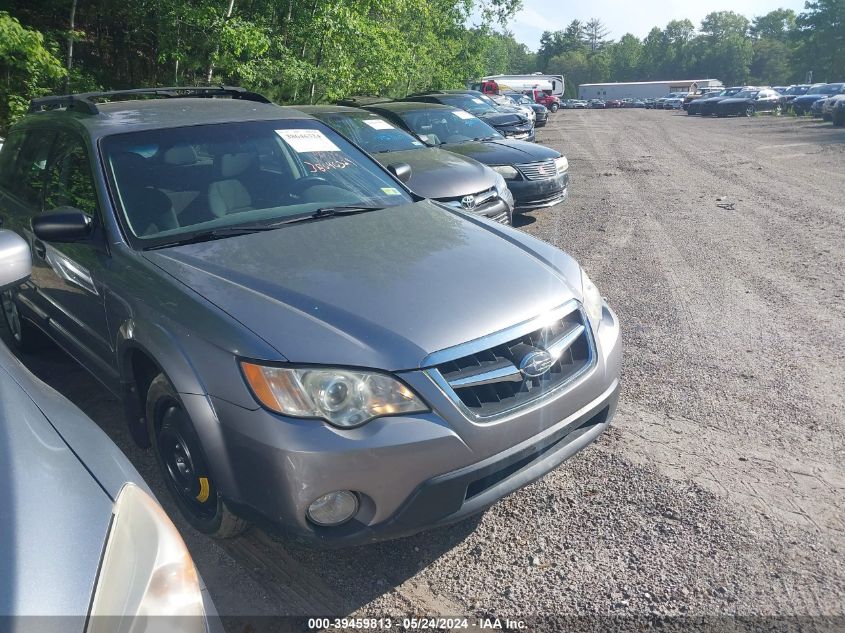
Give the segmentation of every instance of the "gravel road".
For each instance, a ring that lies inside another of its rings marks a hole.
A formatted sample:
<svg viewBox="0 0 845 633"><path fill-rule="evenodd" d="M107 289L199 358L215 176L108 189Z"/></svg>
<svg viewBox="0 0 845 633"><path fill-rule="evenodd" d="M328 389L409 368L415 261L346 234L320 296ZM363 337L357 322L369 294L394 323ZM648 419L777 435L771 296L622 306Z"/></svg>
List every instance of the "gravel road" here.
<svg viewBox="0 0 845 633"><path fill-rule="evenodd" d="M804 622L796 616L845 616L845 228L845 129L786 117L719 120L659 111L561 111L537 139L567 154L571 167L571 198L563 205L523 216L521 228L574 254L621 317L625 340L624 387L614 426L594 445L540 481L507 498L478 518L399 541L342 551L319 552L254 529L243 538L221 544L210 542L176 519L222 614L230 631L261 629L267 615L494 615L528 619L530 629L561 630L553 616L703 616L740 615L794 618L764 622ZM132 459L175 515L148 457L133 447L116 401L60 351L23 359L31 368L94 418ZM813 625L845 626L845 620L820 620Z"/></svg>

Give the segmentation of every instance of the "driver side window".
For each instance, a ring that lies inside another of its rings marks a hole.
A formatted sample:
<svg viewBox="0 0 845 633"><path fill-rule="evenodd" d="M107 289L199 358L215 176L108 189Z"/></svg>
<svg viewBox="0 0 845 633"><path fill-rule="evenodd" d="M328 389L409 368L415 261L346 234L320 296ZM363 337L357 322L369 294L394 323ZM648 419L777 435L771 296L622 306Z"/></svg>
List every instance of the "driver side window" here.
<svg viewBox="0 0 845 633"><path fill-rule="evenodd" d="M93 217L97 217L97 196L88 158L88 152L81 138L66 132L60 132L48 166L44 203L44 210L50 210L65 206L74 207Z"/></svg>

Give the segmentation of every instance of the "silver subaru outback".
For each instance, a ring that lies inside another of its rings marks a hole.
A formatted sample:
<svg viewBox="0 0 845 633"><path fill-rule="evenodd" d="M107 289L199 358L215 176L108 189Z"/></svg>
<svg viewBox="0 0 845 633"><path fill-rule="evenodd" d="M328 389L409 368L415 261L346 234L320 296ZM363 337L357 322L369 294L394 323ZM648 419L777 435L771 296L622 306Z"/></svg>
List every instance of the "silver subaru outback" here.
<svg viewBox="0 0 845 633"><path fill-rule="evenodd" d="M321 122L298 111L277 107L256 94L230 88L173 88L166 99L132 99L138 92L80 95L35 101L30 115L12 128L0 156L0 218L30 241L34 255L33 279L5 294L4 314L21 349L45 334L56 341L123 401L134 438L151 452L182 512L198 530L220 537L236 535L252 520L277 526L326 546L357 544L405 535L470 516L551 470L597 438L610 424L618 398L621 352L618 319L573 257L512 228L416 196L404 186L411 168L401 164L383 166Z"/></svg>

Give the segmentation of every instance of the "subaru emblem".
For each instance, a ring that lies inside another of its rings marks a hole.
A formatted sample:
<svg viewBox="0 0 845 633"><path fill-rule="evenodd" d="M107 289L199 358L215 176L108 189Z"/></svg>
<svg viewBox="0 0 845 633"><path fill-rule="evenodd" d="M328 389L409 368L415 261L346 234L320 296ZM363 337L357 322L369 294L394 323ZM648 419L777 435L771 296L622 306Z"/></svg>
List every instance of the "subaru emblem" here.
<svg viewBox="0 0 845 633"><path fill-rule="evenodd" d="M460 202L463 209L470 211L474 209L476 205L476 201L474 195L467 195L462 198Z"/></svg>
<svg viewBox="0 0 845 633"><path fill-rule="evenodd" d="M531 378L536 378L541 376L550 370L555 361L549 353L543 350L535 350L524 356L520 363L519 368L520 372L526 377Z"/></svg>

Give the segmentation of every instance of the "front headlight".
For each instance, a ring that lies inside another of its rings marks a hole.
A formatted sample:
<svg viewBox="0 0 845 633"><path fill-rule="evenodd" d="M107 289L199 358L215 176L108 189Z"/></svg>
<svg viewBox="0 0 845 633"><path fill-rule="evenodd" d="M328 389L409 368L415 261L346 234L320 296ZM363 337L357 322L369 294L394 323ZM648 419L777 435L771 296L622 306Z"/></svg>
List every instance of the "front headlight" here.
<svg viewBox="0 0 845 633"><path fill-rule="evenodd" d="M583 268L581 272L582 282L582 304L589 320L594 330L598 330L600 324L602 319L603 305L603 301L600 292L590 279Z"/></svg>
<svg viewBox="0 0 845 633"><path fill-rule="evenodd" d="M519 173L513 166L507 165L495 165L490 167L502 176L506 180L514 180L519 178Z"/></svg>
<svg viewBox="0 0 845 633"><path fill-rule="evenodd" d="M395 378L381 373L334 368L264 366L247 362L240 362L245 378L257 400L267 408L278 413L294 417L322 419L333 425L343 428L357 427L377 417L423 412L430 410L415 393Z"/></svg>
<svg viewBox="0 0 845 633"><path fill-rule="evenodd" d="M499 197L506 202L507 205L512 209L514 206L514 200L512 192L509 189L504 179L498 172L495 177L495 188Z"/></svg>
<svg viewBox="0 0 845 633"><path fill-rule="evenodd" d="M558 174L562 174L568 170L568 160L565 156L561 156L555 159L555 164Z"/></svg>
<svg viewBox="0 0 845 633"><path fill-rule="evenodd" d="M112 526L108 538L85 633L110 633L114 631L146 631L147 619L155 616L155 631L199 633L205 631L205 615L199 577L189 553L178 531L157 502L135 484L127 483L121 490L114 505Z"/></svg>

